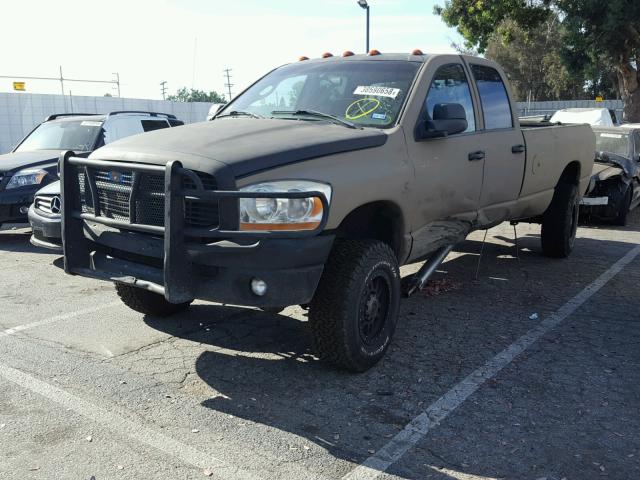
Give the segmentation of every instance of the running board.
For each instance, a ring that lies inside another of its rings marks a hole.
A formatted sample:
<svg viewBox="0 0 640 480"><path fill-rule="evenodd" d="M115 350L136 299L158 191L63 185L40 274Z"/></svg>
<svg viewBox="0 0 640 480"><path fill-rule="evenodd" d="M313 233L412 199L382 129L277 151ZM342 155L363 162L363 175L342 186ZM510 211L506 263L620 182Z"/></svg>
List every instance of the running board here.
<svg viewBox="0 0 640 480"><path fill-rule="evenodd" d="M455 245L448 245L441 248L434 252L418 271L414 274L404 279L402 283L402 293L405 298L407 298L417 291L421 290L429 279L451 251Z"/></svg>

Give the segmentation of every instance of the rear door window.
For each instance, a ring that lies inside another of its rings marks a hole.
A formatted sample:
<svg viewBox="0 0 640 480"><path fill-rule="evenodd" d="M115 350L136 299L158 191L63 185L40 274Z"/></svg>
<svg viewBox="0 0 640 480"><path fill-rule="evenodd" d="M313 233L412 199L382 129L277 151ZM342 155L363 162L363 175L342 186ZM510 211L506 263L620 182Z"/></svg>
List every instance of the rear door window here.
<svg viewBox="0 0 640 480"><path fill-rule="evenodd" d="M473 74L480 97L483 113L485 129L497 129L512 128L513 124L511 108L506 89L501 77L497 70L490 67L478 65L471 65Z"/></svg>
<svg viewBox="0 0 640 480"><path fill-rule="evenodd" d="M160 129L166 128L170 127L166 120L141 120L142 127L144 132L147 132Z"/></svg>

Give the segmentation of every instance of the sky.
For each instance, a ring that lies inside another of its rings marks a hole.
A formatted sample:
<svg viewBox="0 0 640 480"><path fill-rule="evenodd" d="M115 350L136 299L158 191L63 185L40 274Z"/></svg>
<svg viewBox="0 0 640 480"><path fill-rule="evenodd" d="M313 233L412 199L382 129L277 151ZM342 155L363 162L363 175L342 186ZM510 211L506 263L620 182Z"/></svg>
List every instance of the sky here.
<svg viewBox="0 0 640 480"><path fill-rule="evenodd" d="M22 80L21 76L59 77L60 65L65 78L104 80L115 80L114 71L120 76L121 97L162 99L160 81L166 81L169 94L181 87L226 92L223 69L231 68L232 93L236 94L274 67L297 60L298 56L319 57L326 51L339 54L348 49L361 54L365 49L365 11L353 0L111 0L104 2L85 0L23 0L2 3L1 9L3 21L0 30L0 76L13 76L0 79L0 91L12 91L12 82ZM433 6L443 0L369 0L371 19L371 47L383 52L407 52L416 48L432 53L452 52L451 42L460 43L460 36L433 14ZM65 82L65 95L118 95L114 84ZM25 80L28 93L61 93L60 81Z"/></svg>

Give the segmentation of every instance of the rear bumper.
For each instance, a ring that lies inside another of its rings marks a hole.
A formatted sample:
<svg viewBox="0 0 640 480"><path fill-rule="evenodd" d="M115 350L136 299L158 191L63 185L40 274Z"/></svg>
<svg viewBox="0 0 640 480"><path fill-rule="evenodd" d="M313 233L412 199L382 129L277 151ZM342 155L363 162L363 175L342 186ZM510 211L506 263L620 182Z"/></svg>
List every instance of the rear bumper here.
<svg viewBox="0 0 640 480"><path fill-rule="evenodd" d="M49 217L39 214L32 203L29 209L28 214L28 219L32 229L31 243L35 246L45 248L59 252L62 252L61 215L53 215Z"/></svg>
<svg viewBox="0 0 640 480"><path fill-rule="evenodd" d="M273 307L308 303L313 296L334 240L333 235L318 235L324 227L328 214L328 203L321 192L311 192L322 199L325 216L316 230L303 232L247 232L238 230L237 201L242 196L267 196L271 194L231 191L205 191L201 186L187 190L182 187L181 177L194 173L183 170L178 162L171 162L165 167L120 163L117 168L128 168L141 172L163 172L165 179L165 218L163 227L132 224L82 212L78 204L66 199L77 199L77 167L90 168L95 165L104 168L104 163L83 159L65 157L61 167L63 207L62 235L64 240L65 269L67 273L127 284L162 294L169 302L176 303L197 299L249 306ZM185 226L184 203L185 196L193 201L217 199L220 205L219 227L214 229L197 229ZM255 278L267 283L267 293L261 296L252 292L251 281ZM299 198L304 192L286 194Z"/></svg>

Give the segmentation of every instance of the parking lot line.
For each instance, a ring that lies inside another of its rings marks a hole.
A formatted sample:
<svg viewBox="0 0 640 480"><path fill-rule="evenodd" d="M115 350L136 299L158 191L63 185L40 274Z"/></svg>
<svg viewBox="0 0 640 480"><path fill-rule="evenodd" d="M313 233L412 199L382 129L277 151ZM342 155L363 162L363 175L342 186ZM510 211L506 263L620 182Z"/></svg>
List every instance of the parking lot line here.
<svg viewBox="0 0 640 480"><path fill-rule="evenodd" d="M0 364L0 376L22 387L38 394L58 404L105 426L110 430L123 436L131 438L179 460L188 465L214 472L215 478L234 480L259 480L256 476L239 468L229 465L207 453L203 452L154 430L138 422L130 420L119 414L96 405L14 368Z"/></svg>
<svg viewBox="0 0 640 480"><path fill-rule="evenodd" d="M495 376L507 365L549 331L557 326L596 293L640 254L640 244L632 249L595 280L539 324L495 356L484 365L473 372L437 400L405 426L402 430L377 452L345 476L342 480L358 480L373 479L379 476L402 457L405 453L462 404L484 383Z"/></svg>
<svg viewBox="0 0 640 480"><path fill-rule="evenodd" d="M113 302L106 304L100 305L77 311L59 315L31 323L21 325L0 331L0 338L3 337L13 335L20 332L56 322L73 318L84 315L93 313L104 309L111 308L121 305L121 302Z"/></svg>

